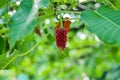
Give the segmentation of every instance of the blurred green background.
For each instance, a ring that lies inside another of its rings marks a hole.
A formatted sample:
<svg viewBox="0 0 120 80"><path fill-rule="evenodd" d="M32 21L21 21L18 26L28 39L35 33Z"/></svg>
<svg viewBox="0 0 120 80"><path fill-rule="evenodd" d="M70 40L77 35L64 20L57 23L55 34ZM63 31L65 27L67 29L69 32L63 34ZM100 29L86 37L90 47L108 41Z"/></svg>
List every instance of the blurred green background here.
<svg viewBox="0 0 120 80"><path fill-rule="evenodd" d="M91 33L85 28L88 27L84 24L78 19L71 19L70 31L67 35L67 44L65 49L62 53L56 46L55 35L55 31L56 21L54 16L48 16L50 15L44 16L43 14L43 17L38 17L37 22L38 27L41 33L41 36L37 35L34 30L27 36L22 40L17 42L13 51L16 50L15 52L16 54L20 54L25 53L25 52L30 50L36 44L40 42L39 46L32 50L28 54L23 56L19 56L8 66L7 66L6 70L0 70L0 80L120 80L120 47L112 46L111 46L100 41L98 37ZM103 3L107 5L110 4L105 2L105 0L96 0L99 2L95 2L92 0L89 1L83 4L83 5L87 7L86 9L94 9L94 6L99 4L97 3L99 3L103 5ZM66 13L68 14L63 14L63 17L76 18L80 18L79 14L70 14ZM50 11L43 13L45 14L49 14L49 13L53 14L53 9L48 8L44 8L39 11L45 11L49 10ZM11 16L10 13L7 13L4 18L3 22L7 24L6 21ZM70 7L75 7L78 3L76 2ZM18 9L18 6L15 5L11 5L15 8L13 9ZM0 26L4 26L2 22ZM3 64L6 60L6 58L4 62L3 60ZM58 1L60 0L55 0ZM63 0L66 1L68 0ZM8 51L3 51L6 52Z"/></svg>
<svg viewBox="0 0 120 80"><path fill-rule="evenodd" d="M51 32L48 36L44 36L46 35L46 33L41 31L42 32L42 36L37 35L35 32L32 33L23 40L22 40L21 44L16 45L20 48L17 49L21 52L19 54L24 52L30 49L36 43L41 42L39 46L33 50L33 51L26 55L18 58L14 60L13 65L9 70L1 70L0 73L0 79L3 80L119 80L120 78L120 51L119 47L113 47L102 43L95 35L90 33L85 29L79 29L78 27L77 31L75 31L76 23L80 21L76 21L71 24L71 29L68 34L67 46L64 52L60 52L56 46L55 43L55 30L51 31L51 27L52 22L51 21L53 19L48 19L50 20L50 23L46 25L46 23L43 27L50 26L44 29L44 31L48 32L50 31Z"/></svg>

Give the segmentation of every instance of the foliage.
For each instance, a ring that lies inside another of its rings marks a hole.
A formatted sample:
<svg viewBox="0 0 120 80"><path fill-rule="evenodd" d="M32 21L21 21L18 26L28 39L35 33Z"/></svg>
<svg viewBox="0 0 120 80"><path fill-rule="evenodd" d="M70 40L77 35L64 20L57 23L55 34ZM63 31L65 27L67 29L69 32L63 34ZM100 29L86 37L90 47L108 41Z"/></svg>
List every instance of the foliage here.
<svg viewBox="0 0 120 80"><path fill-rule="evenodd" d="M119 18L120 14L119 13L120 11L114 10L109 8L103 7L99 8L99 9L95 11L88 10L84 12L83 11L82 20L86 22L89 26L87 27L89 31L94 33L103 41L109 44L116 45L120 45L119 34L120 30L119 27L120 29ZM117 15L114 15L115 14Z"/></svg>
<svg viewBox="0 0 120 80"><path fill-rule="evenodd" d="M119 35L120 31L119 26L120 28L120 22L119 18L120 8L119 0L89 0L82 1L80 0L4 0L6 1L0 0L0 70L0 80L11 80L15 79L20 80L119 80L120 78L120 39ZM63 28L62 24L68 29L64 20L69 20L70 26L69 31L67 35L67 41L66 48L62 51L56 47L55 38L55 32L57 25L56 23L60 23L59 28Z"/></svg>

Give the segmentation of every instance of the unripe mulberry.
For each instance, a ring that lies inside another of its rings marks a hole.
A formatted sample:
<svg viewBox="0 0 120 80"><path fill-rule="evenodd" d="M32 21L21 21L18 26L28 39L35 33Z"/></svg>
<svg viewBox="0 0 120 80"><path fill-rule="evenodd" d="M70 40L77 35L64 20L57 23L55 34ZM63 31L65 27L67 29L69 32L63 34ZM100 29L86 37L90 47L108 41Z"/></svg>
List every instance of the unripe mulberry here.
<svg viewBox="0 0 120 80"><path fill-rule="evenodd" d="M71 21L67 20L63 20L65 21L61 21L63 22L63 26L65 30L69 31L69 27L71 23Z"/></svg>
<svg viewBox="0 0 120 80"><path fill-rule="evenodd" d="M36 35L37 33L40 37L41 35L41 33L37 25L35 28Z"/></svg>
<svg viewBox="0 0 120 80"><path fill-rule="evenodd" d="M57 28L56 31L56 43L57 47L61 48L63 51L66 46L67 36L67 30L61 29L62 28Z"/></svg>

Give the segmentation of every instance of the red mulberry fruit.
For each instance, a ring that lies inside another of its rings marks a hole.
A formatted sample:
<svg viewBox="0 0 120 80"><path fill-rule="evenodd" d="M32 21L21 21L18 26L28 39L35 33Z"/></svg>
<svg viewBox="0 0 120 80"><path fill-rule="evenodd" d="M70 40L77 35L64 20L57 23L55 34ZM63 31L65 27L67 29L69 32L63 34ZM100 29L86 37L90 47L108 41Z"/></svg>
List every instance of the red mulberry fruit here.
<svg viewBox="0 0 120 80"><path fill-rule="evenodd" d="M57 28L56 31L56 43L57 47L61 48L62 50L63 52L65 47L66 47L67 35L67 30Z"/></svg>
<svg viewBox="0 0 120 80"><path fill-rule="evenodd" d="M63 52L64 50L64 49L66 46L67 37L67 33L68 33L71 22L72 21L66 20L64 20L62 21L63 25L63 29L60 28L61 24L60 26L60 22L57 22L56 27L56 43L57 47L62 49Z"/></svg>

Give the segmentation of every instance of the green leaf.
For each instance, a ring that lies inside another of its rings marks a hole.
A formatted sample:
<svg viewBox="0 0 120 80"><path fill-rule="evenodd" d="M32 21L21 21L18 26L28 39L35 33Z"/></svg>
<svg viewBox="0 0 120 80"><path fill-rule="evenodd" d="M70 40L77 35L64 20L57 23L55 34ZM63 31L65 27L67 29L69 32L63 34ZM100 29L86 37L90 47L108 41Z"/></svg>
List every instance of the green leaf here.
<svg viewBox="0 0 120 80"><path fill-rule="evenodd" d="M51 1L49 0L40 0L39 5L40 8L47 7L49 2Z"/></svg>
<svg viewBox="0 0 120 80"><path fill-rule="evenodd" d="M39 6L35 4L39 1L33 2L33 0L23 0L21 3L21 4L19 8L15 14L11 17L10 28L10 33L8 34L9 38L10 49L11 48L12 49L15 44L15 42L22 39L28 35L34 28L35 24L35 19L34 18L38 10L39 9L35 6Z"/></svg>
<svg viewBox="0 0 120 80"><path fill-rule="evenodd" d="M0 54L2 54L5 47L5 42L3 38L1 36L0 39Z"/></svg>
<svg viewBox="0 0 120 80"><path fill-rule="evenodd" d="M6 12L7 14L8 8L8 6L6 6L0 9L0 17L4 15Z"/></svg>
<svg viewBox="0 0 120 80"><path fill-rule="evenodd" d="M1 0L0 1L0 8L4 6L4 5L8 3L9 0L3 0L5 1Z"/></svg>
<svg viewBox="0 0 120 80"><path fill-rule="evenodd" d="M118 1L114 1L116 2L114 3L117 8L120 9L120 0L116 0Z"/></svg>
<svg viewBox="0 0 120 80"><path fill-rule="evenodd" d="M16 43L17 47L19 47L19 49L17 49L21 52L19 53L25 53L23 52L27 51L34 46L35 42L34 43L35 38L34 35L30 34L28 36L24 38L21 42L21 44L17 43L19 44Z"/></svg>
<svg viewBox="0 0 120 80"><path fill-rule="evenodd" d="M95 11L91 10L87 10L83 12L81 16L83 17L81 18L83 22L84 21L88 26L87 29L91 32L96 34L103 42L114 45L120 45L120 35L119 37L120 33L120 11L105 7L103 7L99 8L99 9Z"/></svg>
<svg viewBox="0 0 120 80"><path fill-rule="evenodd" d="M18 1L21 1L19 0L8 0L13 3L14 3Z"/></svg>

